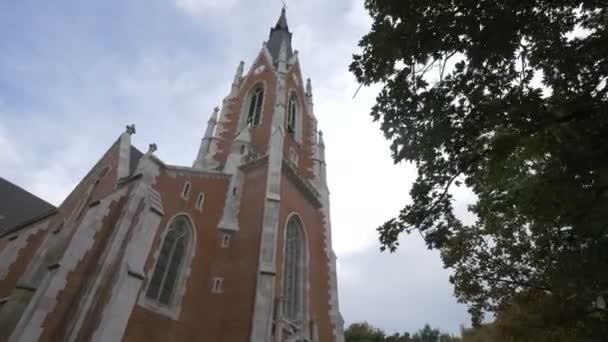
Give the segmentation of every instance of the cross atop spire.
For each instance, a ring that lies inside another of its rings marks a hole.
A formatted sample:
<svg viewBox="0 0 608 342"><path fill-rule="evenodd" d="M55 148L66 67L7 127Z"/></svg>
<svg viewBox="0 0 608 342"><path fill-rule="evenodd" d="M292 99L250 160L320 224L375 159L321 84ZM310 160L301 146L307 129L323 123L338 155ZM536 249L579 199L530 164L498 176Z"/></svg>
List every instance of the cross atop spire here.
<svg viewBox="0 0 608 342"><path fill-rule="evenodd" d="M293 54L291 43L292 34L289 30L286 17L286 8L284 4L280 16L275 26L271 28L269 38L267 43L267 47L275 63L277 62L282 44L286 44L287 58L288 60Z"/></svg>

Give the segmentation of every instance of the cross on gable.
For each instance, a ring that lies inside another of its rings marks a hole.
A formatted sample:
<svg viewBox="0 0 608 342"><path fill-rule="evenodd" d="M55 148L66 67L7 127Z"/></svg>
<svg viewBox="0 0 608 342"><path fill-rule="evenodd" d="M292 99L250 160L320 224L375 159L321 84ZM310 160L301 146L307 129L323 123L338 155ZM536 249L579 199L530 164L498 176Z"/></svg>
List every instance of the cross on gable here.
<svg viewBox="0 0 608 342"><path fill-rule="evenodd" d="M135 124L130 124L132 125L126 125L126 133L129 133L127 134L132 135L136 133Z"/></svg>

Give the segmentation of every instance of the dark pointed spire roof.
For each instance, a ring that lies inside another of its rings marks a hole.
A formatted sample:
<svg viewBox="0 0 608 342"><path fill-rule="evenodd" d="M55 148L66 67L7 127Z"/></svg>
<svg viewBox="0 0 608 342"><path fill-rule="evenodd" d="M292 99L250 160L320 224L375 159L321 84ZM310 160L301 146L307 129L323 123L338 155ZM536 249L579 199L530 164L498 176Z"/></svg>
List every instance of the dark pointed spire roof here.
<svg viewBox="0 0 608 342"><path fill-rule="evenodd" d="M293 54L291 43L292 34L289 30L286 17L286 10L284 6L281 11L281 14L276 24L270 31L269 38L267 43L267 47L272 57L274 62L276 63L279 57L279 53L283 40L287 45L287 59L289 59Z"/></svg>
<svg viewBox="0 0 608 342"><path fill-rule="evenodd" d="M281 14L279 18L275 27L276 28L280 28L288 30L288 27L286 17L286 9L284 6L281 11Z"/></svg>

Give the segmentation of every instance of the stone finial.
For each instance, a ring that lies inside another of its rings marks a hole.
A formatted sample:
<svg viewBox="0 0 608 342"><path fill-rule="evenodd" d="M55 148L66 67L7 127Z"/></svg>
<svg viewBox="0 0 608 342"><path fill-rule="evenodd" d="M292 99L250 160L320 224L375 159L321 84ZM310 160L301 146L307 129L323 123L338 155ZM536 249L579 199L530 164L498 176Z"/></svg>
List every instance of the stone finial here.
<svg viewBox="0 0 608 342"><path fill-rule="evenodd" d="M145 153L148 155L149 155L155 152L156 150L157 152L157 144L153 143L151 143L150 145L149 143L149 148L147 152Z"/></svg>
<svg viewBox="0 0 608 342"><path fill-rule="evenodd" d="M210 117L209 121L217 121L218 115L220 110L221 109L217 106L213 108L213 112L211 116Z"/></svg>
<svg viewBox="0 0 608 342"><path fill-rule="evenodd" d="M324 146L323 132L320 130L319 129L318 136L318 144L322 146Z"/></svg>
<svg viewBox="0 0 608 342"><path fill-rule="evenodd" d="M309 78L307 78L306 83L306 95L307 97L311 97L312 96L312 92L311 79Z"/></svg>
<svg viewBox="0 0 608 342"><path fill-rule="evenodd" d="M236 84L240 82L242 78L244 70L244 61L240 61L240 62L237 68L234 78L234 83Z"/></svg>
<svg viewBox="0 0 608 342"><path fill-rule="evenodd" d="M126 133L129 133L127 134L132 135L136 133L136 131L135 124L130 124L132 125L126 125Z"/></svg>
<svg viewBox="0 0 608 342"><path fill-rule="evenodd" d="M217 124L218 114L220 109L216 106L213 110L213 112L209 118L208 123L206 129L204 133L204 138L210 138L212 137Z"/></svg>

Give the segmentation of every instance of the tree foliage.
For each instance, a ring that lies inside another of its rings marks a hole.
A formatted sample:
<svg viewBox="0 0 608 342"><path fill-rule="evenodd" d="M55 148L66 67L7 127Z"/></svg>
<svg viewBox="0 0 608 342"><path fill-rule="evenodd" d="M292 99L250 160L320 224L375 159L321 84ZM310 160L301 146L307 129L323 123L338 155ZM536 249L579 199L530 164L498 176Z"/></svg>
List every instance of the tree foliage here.
<svg viewBox="0 0 608 342"><path fill-rule="evenodd" d="M546 329L540 321L548 311L546 307L540 306L536 306L537 303L531 298L525 298L528 296L521 296L512 303L507 310L500 311L494 322L483 324L474 328L462 329L461 334L462 338L462 342L516 342L523 341L546 342L556 342L595 341L591 339L580 339L580 333L566 326L556 326L552 329Z"/></svg>
<svg viewBox="0 0 608 342"><path fill-rule="evenodd" d="M380 329L374 327L365 321L361 323L352 323L345 331L345 342L456 342L460 341L458 338L442 332L438 329L431 328L427 323L424 327L413 334L406 332L402 334L396 333L392 335L388 336Z"/></svg>
<svg viewBox="0 0 608 342"><path fill-rule="evenodd" d="M369 323L365 322L359 323L353 323L346 329L344 333L346 342L382 342L386 339L383 331L370 325Z"/></svg>
<svg viewBox="0 0 608 342"><path fill-rule="evenodd" d="M410 192L412 200L397 216L378 228L382 249L396 250L400 232L420 231L429 247L439 249L446 267L453 268L452 282L459 300L468 304L474 324L479 325L485 312L508 312L512 320L547 333L558 327L583 336L608 335L608 316L605 305L594 305L599 298L608 297L608 108L608 5L606 1L531 0L527 1L413 0L366 0L365 5L373 20L371 30L361 40L362 53L354 56L350 69L361 84L384 83L371 113L390 142L394 162L410 161L417 166L418 176ZM452 188L464 184L476 194L477 200L469 209L478 217L474 224L464 225L454 212Z"/></svg>

